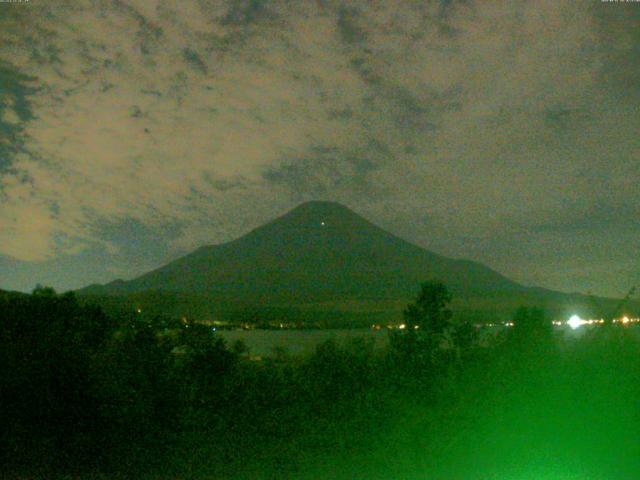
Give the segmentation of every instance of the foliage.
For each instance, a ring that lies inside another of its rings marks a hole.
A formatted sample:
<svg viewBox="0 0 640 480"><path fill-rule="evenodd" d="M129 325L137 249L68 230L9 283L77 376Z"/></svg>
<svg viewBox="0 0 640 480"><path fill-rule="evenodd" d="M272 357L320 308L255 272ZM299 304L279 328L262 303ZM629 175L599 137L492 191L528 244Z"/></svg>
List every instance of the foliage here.
<svg viewBox="0 0 640 480"><path fill-rule="evenodd" d="M527 307L521 306L515 312L512 320L513 326L513 331L512 338L516 339L523 342L548 341L552 333L552 325L545 312L542 308L536 307Z"/></svg>
<svg viewBox="0 0 640 480"><path fill-rule="evenodd" d="M5 418L0 455L8 462L18 464L51 459L52 466L63 468L71 461L71 457L85 459L93 456L98 444L86 441L86 436L100 428L97 403L90 392L91 360L105 340L114 324L100 310L90 307L80 307L72 294L58 295L50 288L37 288L31 296L8 297L0 301L0 385L1 391L0 418ZM32 453L25 456L25 444Z"/></svg>
<svg viewBox="0 0 640 480"><path fill-rule="evenodd" d="M474 332L469 330L470 326L463 322L457 325L452 321L453 313L449 307L452 297L446 286L440 282L434 281L427 281L421 285L421 289L415 301L407 306L404 312L404 324L402 330L390 333L390 352L397 362L414 378L420 378L424 387L424 382L428 377L432 382L435 377L445 377L452 361L460 358L459 348L469 349L475 341Z"/></svg>
<svg viewBox="0 0 640 480"><path fill-rule="evenodd" d="M423 332L434 335L442 335L449 328L453 313L449 307L452 297L447 288L443 283L434 281L429 281L421 284L421 289L415 302L409 305L404 312L405 323L408 329L412 329L417 326Z"/></svg>
<svg viewBox="0 0 640 480"><path fill-rule="evenodd" d="M426 283L406 314L406 328L392 333L388 349L376 350L371 342L360 339L344 344L331 340L317 346L313 354L300 358L281 352L255 362L241 342L229 347L211 327L133 312L111 317L92 307L79 305L73 294L60 295L42 286L30 295L0 297L0 414L5 421L0 432L0 477L42 477L117 478L319 478L307 472L322 472L328 478L372 477L384 470L386 478L404 478L406 471L393 470L402 462L409 463L416 477L423 477L452 449L460 448L463 459L477 448L494 461L491 443L479 437L472 443L473 431L486 432L504 415L535 433L540 424L518 410L540 414L558 403L574 405L570 382L555 379L577 378L588 387L589 374L572 364L586 364L606 384L609 364L637 379L637 344L622 334L609 340L617 344L616 356L597 346L597 339L588 337L583 349L550 349L549 325L540 309L519 309L505 342L489 342L487 347L479 347L476 327L450 315L451 296L442 284ZM637 398L637 385L630 381L622 383L629 398ZM511 435L500 446L529 448ZM328 469L329 459L340 463L340 471ZM601 364L589 360L589 354L595 352ZM466 474L452 474L446 478L471 478ZM520 348L533 343L536 348Z"/></svg>

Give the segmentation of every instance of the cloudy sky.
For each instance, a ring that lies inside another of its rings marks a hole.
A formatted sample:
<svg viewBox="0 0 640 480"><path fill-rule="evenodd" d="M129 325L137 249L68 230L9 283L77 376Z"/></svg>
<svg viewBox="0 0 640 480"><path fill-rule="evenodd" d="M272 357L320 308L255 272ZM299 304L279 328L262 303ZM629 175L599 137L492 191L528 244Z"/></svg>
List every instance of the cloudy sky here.
<svg viewBox="0 0 640 480"><path fill-rule="evenodd" d="M309 199L339 201L390 231L441 254L477 260L524 284L620 296L640 279L640 4L577 0L432 1L424 0L32 0L21 3L0 3L0 288L29 290L39 281L61 290L138 275L202 245L227 241Z"/></svg>

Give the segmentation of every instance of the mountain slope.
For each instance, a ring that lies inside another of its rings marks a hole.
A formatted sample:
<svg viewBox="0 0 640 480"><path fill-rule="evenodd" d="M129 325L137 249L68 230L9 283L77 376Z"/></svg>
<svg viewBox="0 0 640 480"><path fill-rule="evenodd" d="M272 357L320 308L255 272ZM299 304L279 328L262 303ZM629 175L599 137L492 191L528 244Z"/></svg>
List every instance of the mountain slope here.
<svg viewBox="0 0 640 480"><path fill-rule="evenodd" d="M154 291L201 293L231 300L272 304L305 303L353 299L395 299L412 297L422 281L429 279L441 279L458 295L474 295L492 292L515 292L525 289L485 266L471 261L448 259L409 243L376 226L342 205L331 202L309 202L235 240L224 244L203 247L173 262L128 282L118 281L102 286L91 286L79 293L107 295Z"/></svg>

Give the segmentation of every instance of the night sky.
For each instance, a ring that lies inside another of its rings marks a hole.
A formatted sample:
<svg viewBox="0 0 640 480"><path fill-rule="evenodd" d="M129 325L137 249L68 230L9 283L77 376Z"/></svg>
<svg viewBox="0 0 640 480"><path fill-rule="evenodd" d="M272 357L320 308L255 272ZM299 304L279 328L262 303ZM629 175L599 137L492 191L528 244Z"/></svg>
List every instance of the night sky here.
<svg viewBox="0 0 640 480"><path fill-rule="evenodd" d="M138 275L203 245L231 240L306 200L335 200L401 237L441 254L478 260L519 282L562 290L620 296L640 280L640 3L563 0L491 1L171 0L33 0L22 3L0 3L0 289L30 290L38 281L61 290Z"/></svg>

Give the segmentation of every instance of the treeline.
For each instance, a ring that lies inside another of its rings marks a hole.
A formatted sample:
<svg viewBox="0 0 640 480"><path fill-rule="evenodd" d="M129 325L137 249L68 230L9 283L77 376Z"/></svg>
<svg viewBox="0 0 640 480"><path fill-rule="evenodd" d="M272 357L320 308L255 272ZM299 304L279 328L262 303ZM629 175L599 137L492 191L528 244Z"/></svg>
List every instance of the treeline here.
<svg viewBox="0 0 640 480"><path fill-rule="evenodd" d="M228 346L209 327L159 318L143 319L135 312L117 317L107 316L98 308L80 305L72 294L58 295L52 289L37 288L32 295L0 297L0 418L4 419L0 436L0 477L53 478L71 475L82 478L345 478L358 459L373 472L384 464L392 475L389 452L412 464L412 447L425 458L434 458L446 435L452 436L472 412L467 407L476 393L492 389L496 377L517 379L513 371L539 378L520 366L547 366L557 349L542 311L522 308L515 317L516 325L505 337L497 337L488 347L479 345L477 332L470 324L453 323L446 287L428 282L405 312L406 329L393 332L387 351L379 351L363 338L343 347L333 342L322 343L310 357L294 360L280 354L259 362L251 361L242 343ZM447 424L445 436L438 428Z"/></svg>

